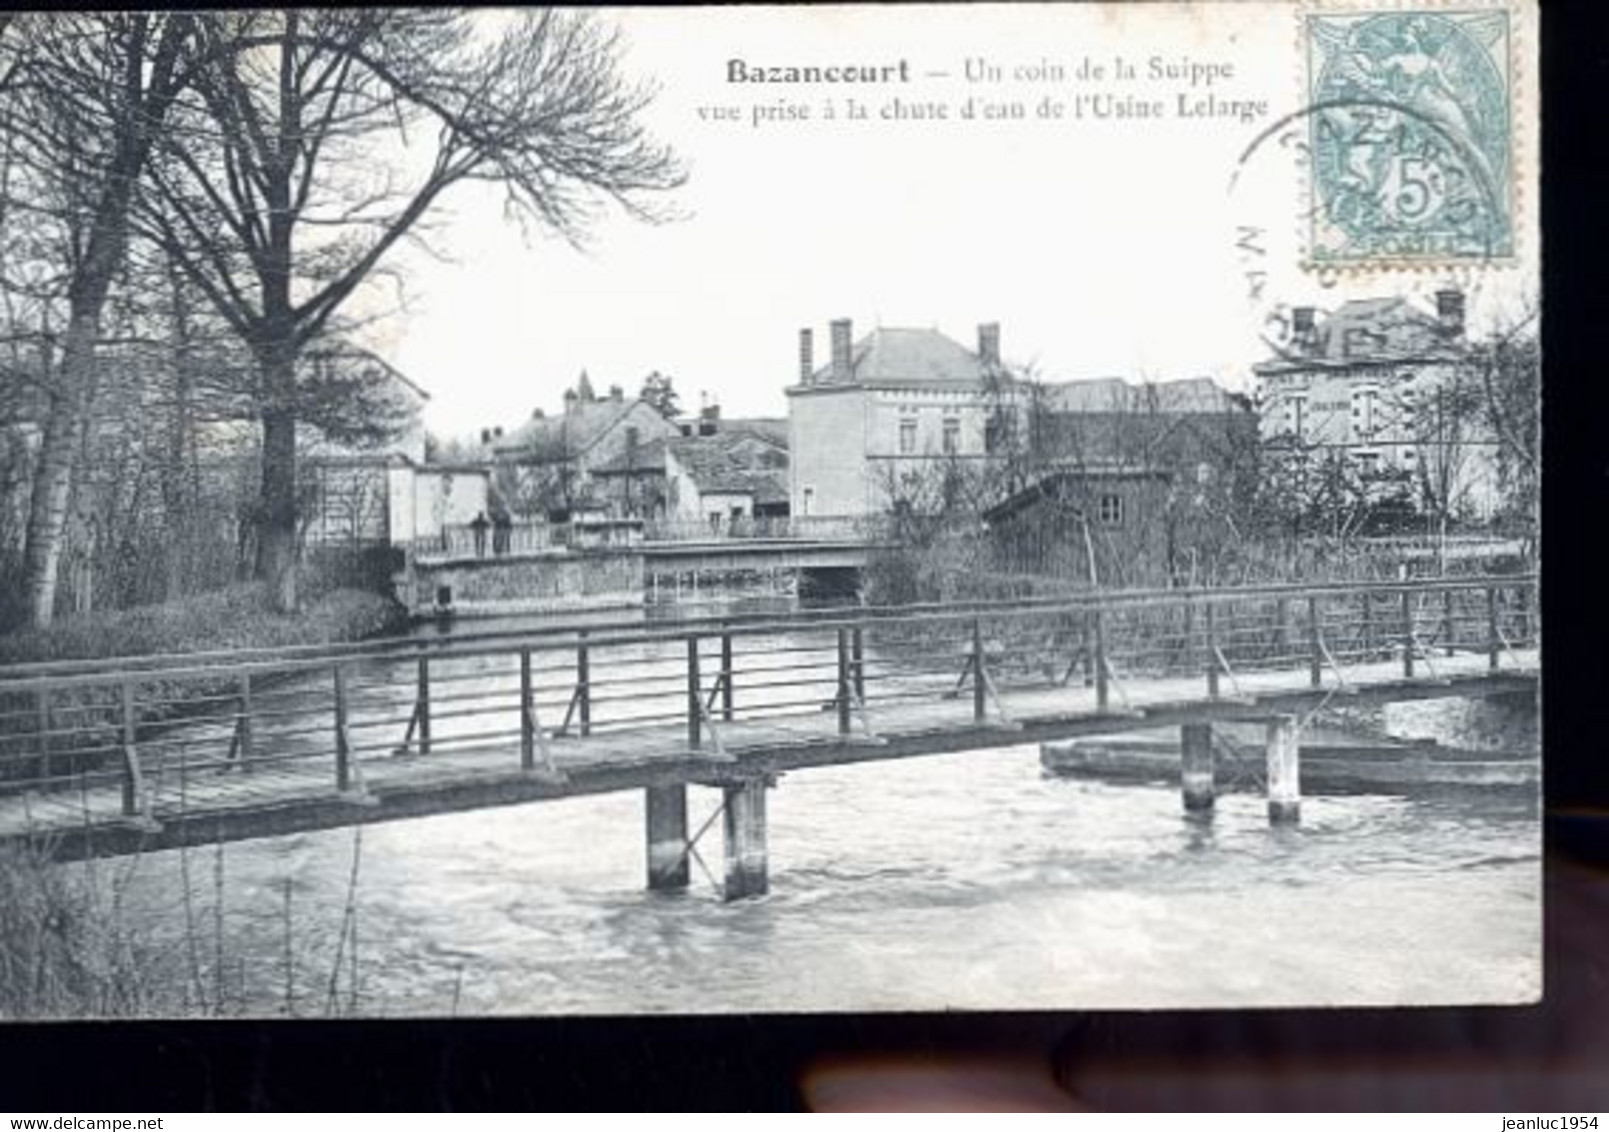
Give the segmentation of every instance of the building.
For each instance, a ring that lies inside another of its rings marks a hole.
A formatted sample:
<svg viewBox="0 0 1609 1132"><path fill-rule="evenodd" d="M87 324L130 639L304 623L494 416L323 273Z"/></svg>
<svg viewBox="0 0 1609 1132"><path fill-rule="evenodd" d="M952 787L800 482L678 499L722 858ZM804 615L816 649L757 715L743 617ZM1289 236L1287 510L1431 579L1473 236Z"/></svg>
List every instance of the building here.
<svg viewBox="0 0 1609 1132"><path fill-rule="evenodd" d="M989 563L997 574L1055 578L1115 588L1170 584L1170 580L1189 574L1174 509L1174 476L1167 470L1136 465L1093 466L1047 471L984 512L982 517L988 531Z"/></svg>
<svg viewBox="0 0 1609 1132"><path fill-rule="evenodd" d="M668 515L676 520L708 523L715 532L755 519L782 518L790 514L789 481L789 453L785 443L772 432L730 429L702 436L680 438L666 443L666 464Z"/></svg>
<svg viewBox="0 0 1609 1132"><path fill-rule="evenodd" d="M526 423L503 436L483 432L483 443L497 466L497 483L503 497L516 517L566 520L574 513L601 513L609 510L604 488L593 477L597 469L634 459L631 454L678 435L680 430L640 397L627 399L618 385L611 388L606 398L594 398L588 377L583 371L576 388L566 391L562 415L550 417L538 409Z"/></svg>
<svg viewBox="0 0 1609 1132"><path fill-rule="evenodd" d="M1310 307L1293 308L1291 348L1253 367L1258 381L1259 433L1266 453L1301 471L1322 462L1347 468L1375 491L1406 491L1422 513L1475 520L1489 519L1501 501L1497 446L1480 411L1481 394L1469 372L1464 295L1456 289L1437 291L1432 313L1401 297L1349 301L1327 316Z"/></svg>
<svg viewBox="0 0 1609 1132"><path fill-rule="evenodd" d="M308 547L412 546L419 542L437 540L446 527L465 523L487 505L488 470L484 468L426 463L425 433L420 416L430 394L376 354L350 345L338 344L304 358L315 374L327 370L364 387L364 404L393 425L389 436L377 442L306 427L298 437L300 460L298 489L302 497L301 540Z"/></svg>
<svg viewBox="0 0 1609 1132"><path fill-rule="evenodd" d="M1251 399L1224 389L1208 377L1133 384L1114 378L1046 385L1038 394L1033 435L1039 464L1067 468L1087 464L1097 467L1151 467L1163 469L1181 480L1221 484L1229 477L1249 475L1258 440L1258 422Z"/></svg>
<svg viewBox="0 0 1609 1132"><path fill-rule="evenodd" d="M975 349L970 350L934 329L878 328L856 342L849 318L831 323L829 361L815 366L811 329L800 330L798 383L788 388L791 513L795 515L865 515L885 512L898 495L900 481L954 465L986 461L997 442L993 424L1005 413L1015 412L1016 381L1001 359L999 323L980 324Z"/></svg>
<svg viewBox="0 0 1609 1132"><path fill-rule="evenodd" d="M683 423L679 435L621 453L612 460L593 469L592 477L613 513L683 523L702 523L719 530L735 520L781 517L789 514L787 425L785 420L766 418L722 420L717 406L708 406L695 420Z"/></svg>
<svg viewBox="0 0 1609 1132"><path fill-rule="evenodd" d="M1000 572L1053 576L1111 586L1164 585L1200 579L1239 530L1256 484L1257 420L1249 400L1204 378L1135 385L1115 378L1043 386L1034 390L1031 457L1008 479L1006 496L984 512L993 564Z"/></svg>

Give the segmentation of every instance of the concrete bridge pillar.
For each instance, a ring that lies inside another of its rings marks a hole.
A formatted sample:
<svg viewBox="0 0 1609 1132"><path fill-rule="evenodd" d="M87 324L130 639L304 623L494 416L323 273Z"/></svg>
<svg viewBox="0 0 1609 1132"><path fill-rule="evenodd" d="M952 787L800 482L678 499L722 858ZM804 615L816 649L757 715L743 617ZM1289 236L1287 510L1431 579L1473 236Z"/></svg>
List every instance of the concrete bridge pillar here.
<svg viewBox="0 0 1609 1132"><path fill-rule="evenodd" d="M1181 758L1183 806L1187 813L1210 813L1214 807L1215 795L1215 771L1211 725L1207 723L1189 723L1181 726Z"/></svg>
<svg viewBox="0 0 1609 1132"><path fill-rule="evenodd" d="M752 779L741 784L726 786L724 792L725 881L723 898L728 901L765 894L768 889L768 881L765 779Z"/></svg>
<svg viewBox="0 0 1609 1132"><path fill-rule="evenodd" d="M1294 715L1285 714L1272 717L1267 723L1266 738L1268 812L1271 824L1293 824L1300 820L1299 743L1297 720Z"/></svg>
<svg viewBox="0 0 1609 1132"><path fill-rule="evenodd" d="M649 787L645 790L648 888L657 891L679 891L688 887L690 876L690 855L687 837L687 805L685 784L671 786Z"/></svg>

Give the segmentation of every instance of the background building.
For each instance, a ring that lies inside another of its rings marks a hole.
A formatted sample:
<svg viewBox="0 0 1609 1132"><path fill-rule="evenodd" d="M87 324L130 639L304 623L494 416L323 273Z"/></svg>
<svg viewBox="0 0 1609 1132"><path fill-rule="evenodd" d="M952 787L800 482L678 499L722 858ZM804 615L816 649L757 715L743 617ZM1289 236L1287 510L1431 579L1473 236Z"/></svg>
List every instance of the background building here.
<svg viewBox="0 0 1609 1132"><path fill-rule="evenodd" d="M1307 306L1292 311L1292 347L1257 366L1260 435L1272 466L1289 475L1312 474L1323 467L1357 476L1366 491L1402 491L1421 514L1451 519L1489 519L1501 501L1496 444L1483 413L1483 393L1470 371L1463 293L1449 288L1436 293L1436 311L1427 313L1402 297L1350 301L1326 316Z"/></svg>
<svg viewBox="0 0 1609 1132"><path fill-rule="evenodd" d="M594 470L632 459L634 452L680 434L677 426L640 398L627 398L617 385L602 399L594 397L588 377L583 371L575 388L565 392L563 414L551 417L538 409L526 423L504 435L483 434L483 440L497 466L497 486L507 506L518 518L567 520L575 513L601 513L610 509L605 487L594 481Z"/></svg>
<svg viewBox="0 0 1609 1132"><path fill-rule="evenodd" d="M1004 414L1016 412L1014 379L1001 360L999 323L980 324L974 351L931 329L879 328L855 342L849 318L830 324L830 360L819 368L814 365L812 330L800 330L799 382L786 390L789 408L792 513L796 515L864 515L884 512L897 495L900 481L942 465L985 460L996 446L996 433L990 425Z"/></svg>

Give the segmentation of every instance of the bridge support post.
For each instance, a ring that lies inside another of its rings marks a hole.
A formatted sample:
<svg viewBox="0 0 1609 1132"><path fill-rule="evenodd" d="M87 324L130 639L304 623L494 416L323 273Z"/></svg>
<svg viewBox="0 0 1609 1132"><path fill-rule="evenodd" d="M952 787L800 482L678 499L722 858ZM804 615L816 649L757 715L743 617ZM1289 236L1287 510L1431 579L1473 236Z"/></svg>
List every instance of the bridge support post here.
<svg viewBox="0 0 1609 1132"><path fill-rule="evenodd" d="M1320 601L1317 595L1308 597L1309 676L1311 686L1317 688L1322 686L1322 667L1323 663L1321 621L1322 615Z"/></svg>
<svg viewBox="0 0 1609 1132"><path fill-rule="evenodd" d="M1205 634L1205 645L1207 653L1207 666L1206 677L1209 698L1216 700L1220 695L1220 669L1215 620L1215 607L1210 599L1204 604Z"/></svg>
<svg viewBox="0 0 1609 1132"><path fill-rule="evenodd" d="M728 901L765 894L768 889L768 878L765 779L755 778L742 783L724 787L725 882L723 896Z"/></svg>
<svg viewBox="0 0 1609 1132"><path fill-rule="evenodd" d="M671 786L649 787L645 790L646 821L647 875L648 888L652 891L682 891L688 886L690 878L690 854L687 836L687 804L685 783Z"/></svg>
<svg viewBox="0 0 1609 1132"><path fill-rule="evenodd" d="M847 628L839 628L837 632L837 683L835 699L839 736L847 736L851 729L851 714L850 691L851 683L848 632Z"/></svg>
<svg viewBox="0 0 1609 1132"><path fill-rule="evenodd" d="M1211 725L1207 723L1188 723L1181 726L1181 769L1183 806L1186 813L1204 813L1213 810L1215 799L1215 772Z"/></svg>
<svg viewBox="0 0 1609 1132"><path fill-rule="evenodd" d="M702 740L701 714L702 702L701 681L699 667L700 663L699 638L695 635L687 637L687 724L688 747L699 748Z"/></svg>
<svg viewBox="0 0 1609 1132"><path fill-rule="evenodd" d="M1413 679L1415 674L1414 653L1416 642L1412 591L1405 588L1401 595L1402 640L1403 660L1403 676L1408 679Z"/></svg>
<svg viewBox="0 0 1609 1132"><path fill-rule="evenodd" d="M420 755L429 755L431 750L431 718L429 664L428 658L421 656L417 664L416 716L418 732L418 747Z"/></svg>
<svg viewBox="0 0 1609 1132"><path fill-rule="evenodd" d="M721 683L722 719L726 722L732 721L734 716L734 701L733 642L731 633L723 633L721 639Z"/></svg>
<svg viewBox="0 0 1609 1132"><path fill-rule="evenodd" d="M1499 632L1497 593L1496 587L1488 587L1486 591L1488 631L1488 669L1494 672L1499 669L1501 640Z"/></svg>
<svg viewBox="0 0 1609 1132"><path fill-rule="evenodd" d="M1104 711L1109 705L1109 672L1106 651L1104 616L1103 611L1097 608L1093 614L1094 648L1093 662L1095 669L1095 678L1097 709Z"/></svg>
<svg viewBox="0 0 1609 1132"><path fill-rule="evenodd" d="M579 731L582 738L590 735L591 712L590 693L590 656L587 644L587 630L578 630L576 674L576 690L579 712Z"/></svg>
<svg viewBox="0 0 1609 1132"><path fill-rule="evenodd" d="M1266 733L1266 768L1269 823L1276 825L1297 823L1300 818L1299 743L1297 720L1294 715L1283 714L1274 716L1268 721Z"/></svg>

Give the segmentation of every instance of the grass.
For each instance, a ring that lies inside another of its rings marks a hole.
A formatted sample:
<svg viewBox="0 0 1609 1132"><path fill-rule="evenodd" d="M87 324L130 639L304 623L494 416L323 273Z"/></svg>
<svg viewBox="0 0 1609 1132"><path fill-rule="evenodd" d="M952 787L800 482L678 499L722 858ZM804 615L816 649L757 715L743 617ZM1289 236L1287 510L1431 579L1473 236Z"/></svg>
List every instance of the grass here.
<svg viewBox="0 0 1609 1132"><path fill-rule="evenodd" d="M264 587L255 583L234 586L178 601L63 619L45 629L28 629L0 636L0 666L217 650L337 643L356 640L399 629L406 619L397 604L373 592L340 588L317 598L295 614L278 614L269 608Z"/></svg>
<svg viewBox="0 0 1609 1132"><path fill-rule="evenodd" d="M0 1020L37 1019L187 1017L335 1017L374 1012L378 1001L360 989L366 964L359 951L359 873L362 826L353 829L351 866L339 909L309 909L292 899L293 879L285 877L278 917L245 916L258 935L242 934L241 916L228 908L224 845L162 854L163 861L141 855L60 865L51 861L48 843L0 846ZM149 875L153 869L170 874L161 882Z"/></svg>

